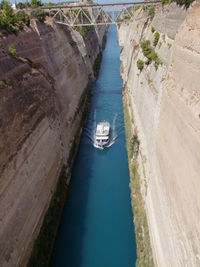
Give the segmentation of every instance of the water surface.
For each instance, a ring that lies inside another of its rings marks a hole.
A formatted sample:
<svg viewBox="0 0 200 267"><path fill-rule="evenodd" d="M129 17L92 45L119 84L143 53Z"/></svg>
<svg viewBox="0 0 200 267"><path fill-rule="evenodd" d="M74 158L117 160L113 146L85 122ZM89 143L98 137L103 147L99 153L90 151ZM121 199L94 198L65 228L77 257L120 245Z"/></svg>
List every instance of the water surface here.
<svg viewBox="0 0 200 267"><path fill-rule="evenodd" d="M93 86L93 95L89 117L83 132L77 157L73 169L71 182L64 210L60 228L58 232L51 265L53 267L131 267L135 266L136 258L136 252L133 221L130 198L128 166L125 145L124 125L122 103L122 81L120 75L120 49L117 42L116 26L111 26L108 31L107 42L103 57L98 79ZM93 137L96 123L102 120L106 120L110 122L112 129L112 140L109 148L102 150L98 149L93 146Z"/></svg>

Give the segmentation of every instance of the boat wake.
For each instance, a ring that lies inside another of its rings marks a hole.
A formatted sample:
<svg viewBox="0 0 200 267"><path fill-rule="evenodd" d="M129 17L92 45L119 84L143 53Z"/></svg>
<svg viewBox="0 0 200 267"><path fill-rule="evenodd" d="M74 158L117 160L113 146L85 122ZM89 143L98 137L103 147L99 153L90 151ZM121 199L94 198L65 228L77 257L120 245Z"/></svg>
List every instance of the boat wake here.
<svg viewBox="0 0 200 267"><path fill-rule="evenodd" d="M95 148L103 150L104 148L108 148L112 146L115 142L118 137L116 130L116 121L118 116L117 112L114 116L112 123L110 136L110 140L108 144L103 147L102 146L98 146L95 141L95 137L97 124L96 119L96 109L94 113L93 122L90 124L93 125L89 128L85 128L85 135L89 141Z"/></svg>

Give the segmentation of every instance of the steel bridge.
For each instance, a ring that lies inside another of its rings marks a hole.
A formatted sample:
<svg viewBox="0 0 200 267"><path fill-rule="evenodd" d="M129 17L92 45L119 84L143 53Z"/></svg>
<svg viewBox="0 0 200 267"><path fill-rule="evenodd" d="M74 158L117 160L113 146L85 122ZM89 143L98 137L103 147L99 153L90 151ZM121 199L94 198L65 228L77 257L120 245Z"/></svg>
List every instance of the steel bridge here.
<svg viewBox="0 0 200 267"><path fill-rule="evenodd" d="M56 23L66 25L70 27L90 26L99 25L119 24L123 22L128 22L133 19L135 10L135 6L152 6L160 5L161 1L138 2L134 2L118 3L94 4L90 4L78 3L75 5L70 5L67 3L62 5L50 6L43 6L42 9L47 12L49 12L49 15L53 18Z"/></svg>

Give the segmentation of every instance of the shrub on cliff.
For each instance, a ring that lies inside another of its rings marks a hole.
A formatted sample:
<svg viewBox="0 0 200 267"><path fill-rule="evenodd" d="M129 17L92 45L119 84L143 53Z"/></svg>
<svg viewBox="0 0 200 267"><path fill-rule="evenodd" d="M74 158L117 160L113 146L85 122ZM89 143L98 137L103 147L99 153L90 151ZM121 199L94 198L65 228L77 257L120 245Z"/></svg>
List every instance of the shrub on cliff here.
<svg viewBox="0 0 200 267"><path fill-rule="evenodd" d="M138 59L137 62L137 67L141 72L143 69L144 65L144 61L140 59Z"/></svg>
<svg viewBox="0 0 200 267"><path fill-rule="evenodd" d="M154 33L155 31L155 29L152 25L151 32Z"/></svg>
<svg viewBox="0 0 200 267"><path fill-rule="evenodd" d="M16 57L16 50L13 44L11 44L8 49L8 51L10 55L10 56L15 57Z"/></svg>
<svg viewBox="0 0 200 267"><path fill-rule="evenodd" d="M157 71L159 65L163 63L162 62L158 56L158 54L154 51L153 50L151 58L154 63L154 65Z"/></svg>
<svg viewBox="0 0 200 267"><path fill-rule="evenodd" d="M155 47L156 47L160 38L160 36L159 32L155 32L154 36L153 45Z"/></svg>
<svg viewBox="0 0 200 267"><path fill-rule="evenodd" d="M45 19L45 12L43 10L39 9L35 9L31 11L31 18L35 18L37 19L42 23L43 23Z"/></svg>
<svg viewBox="0 0 200 267"><path fill-rule="evenodd" d="M151 58L152 48L150 44L150 41L148 40L143 40L142 42L141 40L141 45L142 51L145 57L150 60Z"/></svg>
<svg viewBox="0 0 200 267"><path fill-rule="evenodd" d="M153 60L155 68L157 69L160 64L162 64L162 63L154 49L151 45L149 40L143 40L142 42L141 40L141 45L142 51L144 55L147 59L145 63L145 64L149 65L147 64L150 64Z"/></svg>
<svg viewBox="0 0 200 267"><path fill-rule="evenodd" d="M75 27L74 30L80 33L81 36L84 37L86 36L88 32L94 30L94 27L91 25L87 25L89 26L80 27L82 26L78 27Z"/></svg>

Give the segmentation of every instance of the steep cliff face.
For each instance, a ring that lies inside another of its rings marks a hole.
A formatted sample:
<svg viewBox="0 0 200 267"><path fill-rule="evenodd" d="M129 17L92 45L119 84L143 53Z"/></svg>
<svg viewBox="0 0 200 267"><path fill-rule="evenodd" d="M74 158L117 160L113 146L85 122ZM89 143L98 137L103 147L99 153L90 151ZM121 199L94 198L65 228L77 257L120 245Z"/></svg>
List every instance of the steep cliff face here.
<svg viewBox="0 0 200 267"><path fill-rule="evenodd" d="M155 263L158 266L200 266L200 230L199 226L200 216L199 212L200 202L199 190L200 186L199 174L200 152L200 129L199 125L200 103L199 77L200 61L200 2L194 4L187 12L174 4L158 10L152 22L147 18L147 13L141 10L137 11L134 22L130 25L122 25L119 30L119 41L122 48L121 56L122 64L122 76L124 81L125 93L130 109L133 109L134 117L134 127L140 139L140 151L138 157L139 171L141 180L142 190L147 215L150 234ZM152 25L160 34L160 39L155 50L162 62L156 71L154 64L145 65L141 73L137 67L137 59L145 60L140 44L142 39L147 39L153 42Z"/></svg>
<svg viewBox="0 0 200 267"><path fill-rule="evenodd" d="M34 240L39 232L44 216L56 187L59 174L63 165L67 165L74 140L80 132L80 127L85 105L85 95L87 91L88 80L93 77L93 66L95 59L101 50L106 29L102 27L91 31L83 38L76 32L72 32L64 26L55 25L50 20L45 25L35 21L31 21L31 27L26 29L17 36L11 35L2 37L2 45L0 52L0 162L0 266L25 266L30 255ZM12 58L8 53L8 46L13 43L17 52L17 58Z"/></svg>

